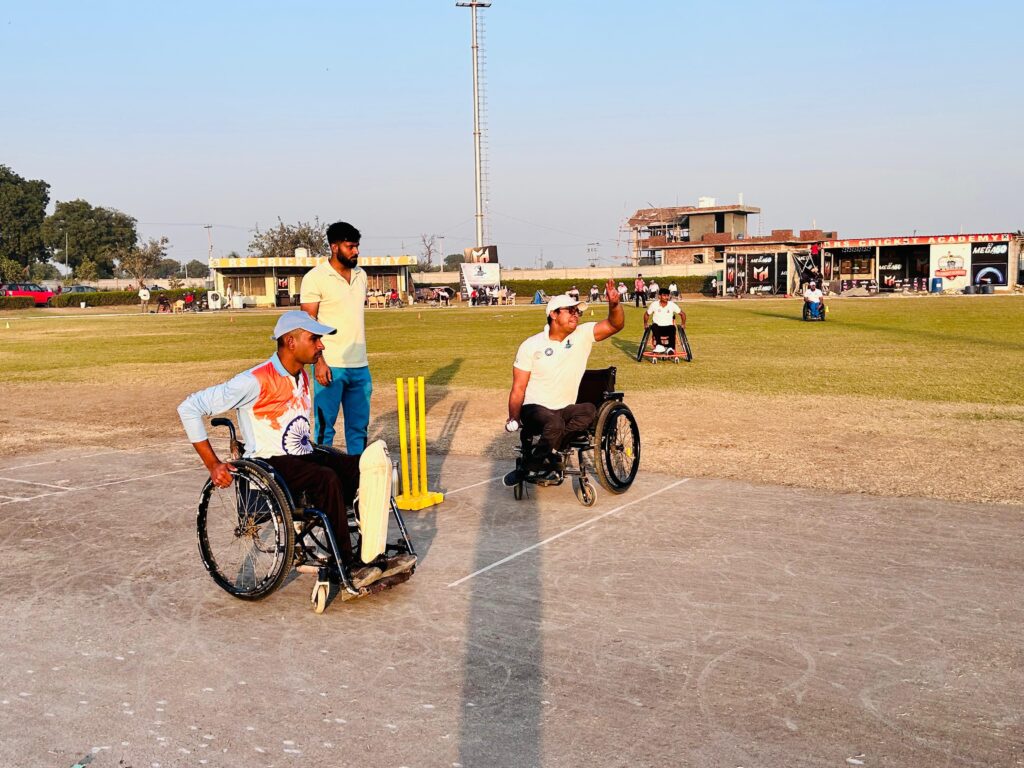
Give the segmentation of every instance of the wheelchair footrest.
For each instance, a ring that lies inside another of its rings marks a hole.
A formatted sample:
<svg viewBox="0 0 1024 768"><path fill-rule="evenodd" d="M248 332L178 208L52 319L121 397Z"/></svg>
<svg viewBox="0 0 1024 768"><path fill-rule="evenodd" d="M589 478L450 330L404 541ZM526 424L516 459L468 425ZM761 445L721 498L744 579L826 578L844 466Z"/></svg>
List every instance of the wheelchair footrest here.
<svg viewBox="0 0 1024 768"><path fill-rule="evenodd" d="M380 578L372 583L359 590L359 594L354 595L342 589L339 594L342 601L346 601L367 595L383 591L406 581L412 576L412 570L410 569L401 572L395 573L389 576Z"/></svg>

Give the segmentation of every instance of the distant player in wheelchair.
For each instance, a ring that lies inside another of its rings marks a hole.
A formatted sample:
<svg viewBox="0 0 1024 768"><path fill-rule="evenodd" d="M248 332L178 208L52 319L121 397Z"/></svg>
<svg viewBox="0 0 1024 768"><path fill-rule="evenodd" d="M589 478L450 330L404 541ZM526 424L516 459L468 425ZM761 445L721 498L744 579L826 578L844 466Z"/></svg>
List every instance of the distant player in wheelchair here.
<svg viewBox="0 0 1024 768"><path fill-rule="evenodd" d="M803 302L802 316L803 320L807 321L812 320L826 320L826 308L824 300L824 295L821 289L817 287L817 281L811 280L808 285L803 294L804 304Z"/></svg>
<svg viewBox="0 0 1024 768"><path fill-rule="evenodd" d="M415 554L391 494L392 467L382 440L370 445L361 456L350 456L326 446L314 446L310 436L310 389L306 366L314 364L323 352L322 336L337 332L302 311L289 311L280 316L273 333L278 349L270 359L222 383L191 395L177 408L186 433L211 476L203 491L197 519L201 557L219 586L238 597L252 600L267 596L277 588L292 565L306 566L319 574L312 598L317 613L325 607L332 577L337 577L348 595L365 594L371 585L385 587L408 577L415 565ZM230 427L232 457L226 462L217 456L207 436L203 418L236 409L244 444L244 458L230 421L216 418L213 423ZM397 545L387 545L388 502L403 538ZM352 525L348 511L359 491ZM360 548L353 550L353 534Z"/></svg>
<svg viewBox="0 0 1024 768"><path fill-rule="evenodd" d="M608 486L621 493L633 481L639 456L639 438L631 412L621 401L621 393L614 392L614 369L586 371L592 344L606 339L622 330L625 320L618 290L612 280L608 280L605 291L609 317L599 322L580 323L580 317L588 305L565 293L551 298L546 305L547 323L544 330L525 340L520 346L513 364L513 381L509 397L506 431L514 432L521 427L522 455L515 468L502 479L505 486L515 488L516 499L522 497L524 483L543 485L560 485L567 473L578 477L576 492L581 501L588 506L594 503L594 489L587 479L583 453L596 448L589 436L605 424L605 438L598 440L597 450L605 449L596 461L599 479L610 478ZM620 417L626 420L628 449L614 435ZM613 453L627 451L629 466L624 468ZM575 451L579 459L575 467L567 467L566 460Z"/></svg>

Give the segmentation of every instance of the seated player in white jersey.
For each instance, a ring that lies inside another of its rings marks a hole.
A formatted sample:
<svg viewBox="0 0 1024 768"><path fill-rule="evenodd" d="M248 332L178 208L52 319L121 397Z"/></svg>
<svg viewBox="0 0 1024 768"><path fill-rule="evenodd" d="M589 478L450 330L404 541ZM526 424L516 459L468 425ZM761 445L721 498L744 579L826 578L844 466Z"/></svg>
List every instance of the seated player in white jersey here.
<svg viewBox="0 0 1024 768"><path fill-rule="evenodd" d="M808 286L803 295L804 301L808 306L811 317L818 317L823 314L825 305L823 299L823 293L821 289L817 287L816 281L812 280L808 283Z"/></svg>
<svg viewBox="0 0 1024 768"><path fill-rule="evenodd" d="M686 315L675 302L669 300L671 288L663 287L659 291L658 300L650 305L644 315L644 323L645 329L650 326L652 330L648 343L648 347L653 347L652 351L656 354L674 354L677 341L676 336L676 320L678 316L680 328L685 328Z"/></svg>
<svg viewBox="0 0 1024 768"><path fill-rule="evenodd" d="M593 422L597 412L593 403L577 404L576 399L593 343L605 340L623 329L625 320L619 294L612 279L608 279L605 291L608 304L608 317L598 322L579 323L579 318L589 305L564 294L552 298L546 305L547 323L544 330L526 339L520 346L513 364L513 382L509 397L507 431L516 431L520 426L532 433L540 435L540 440L524 458L525 470L544 480L557 479L559 470L557 453L566 435L584 430ZM519 482L518 472L512 471L502 479L508 488Z"/></svg>

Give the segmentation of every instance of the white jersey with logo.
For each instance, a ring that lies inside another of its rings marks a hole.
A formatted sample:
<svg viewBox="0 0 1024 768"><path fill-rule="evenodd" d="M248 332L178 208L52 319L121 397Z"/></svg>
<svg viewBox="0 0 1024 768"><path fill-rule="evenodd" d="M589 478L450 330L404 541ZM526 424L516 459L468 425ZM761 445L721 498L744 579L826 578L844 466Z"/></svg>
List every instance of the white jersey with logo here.
<svg viewBox="0 0 1024 768"><path fill-rule="evenodd" d="M817 303L823 301L823 293L819 288L811 289L809 288L804 291L804 299L811 303Z"/></svg>
<svg viewBox="0 0 1024 768"><path fill-rule="evenodd" d="M513 367L530 373L523 405L536 404L555 410L563 408L576 402L580 384L595 340L594 335L595 322L580 324L575 331L561 341L550 340L547 328L526 340L520 345Z"/></svg>
<svg viewBox="0 0 1024 768"><path fill-rule="evenodd" d="M671 326L674 322L674 316L682 313L680 308L675 302L669 301L663 307L659 301L650 305L647 310L647 314L651 316L653 324L661 326Z"/></svg>

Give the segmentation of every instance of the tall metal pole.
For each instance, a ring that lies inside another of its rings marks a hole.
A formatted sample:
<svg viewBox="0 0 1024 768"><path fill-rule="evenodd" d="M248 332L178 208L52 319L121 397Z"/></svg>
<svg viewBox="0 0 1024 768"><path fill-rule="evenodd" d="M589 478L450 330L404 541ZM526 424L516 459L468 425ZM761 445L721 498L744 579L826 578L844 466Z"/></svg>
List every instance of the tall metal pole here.
<svg viewBox="0 0 1024 768"><path fill-rule="evenodd" d="M471 8L472 38L474 124L475 189L476 197L476 244L479 249L484 245L483 239L484 223L482 179L479 80L479 50L477 28L477 7L491 7L489 2L474 2L457 2L456 7L467 7Z"/></svg>

